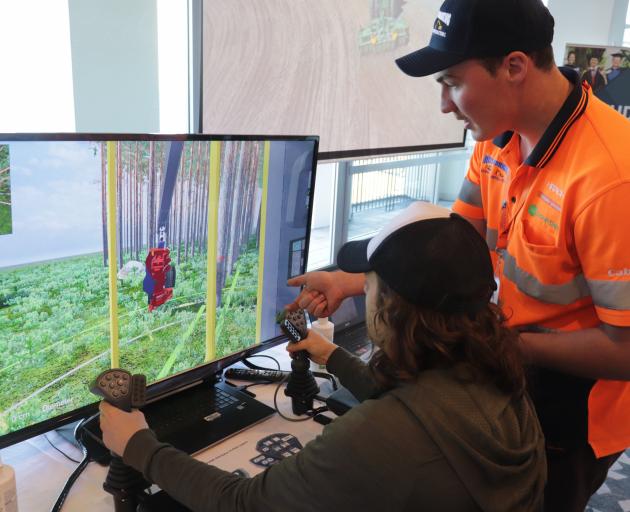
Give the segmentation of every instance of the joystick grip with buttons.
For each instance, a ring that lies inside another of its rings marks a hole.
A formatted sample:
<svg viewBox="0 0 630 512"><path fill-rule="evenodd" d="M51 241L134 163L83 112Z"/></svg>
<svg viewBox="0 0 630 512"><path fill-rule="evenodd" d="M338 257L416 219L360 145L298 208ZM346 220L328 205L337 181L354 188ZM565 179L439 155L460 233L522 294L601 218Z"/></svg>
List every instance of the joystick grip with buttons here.
<svg viewBox="0 0 630 512"><path fill-rule="evenodd" d="M132 408L138 408L143 406L146 401L146 377L141 374L131 375L128 371L116 368L103 371L90 385L90 391L99 396L112 405L129 413Z"/></svg>
<svg viewBox="0 0 630 512"><path fill-rule="evenodd" d="M296 343L307 337L308 333L307 328L307 320L305 311L301 309L293 312L287 312L284 319L280 322L280 328L292 343Z"/></svg>

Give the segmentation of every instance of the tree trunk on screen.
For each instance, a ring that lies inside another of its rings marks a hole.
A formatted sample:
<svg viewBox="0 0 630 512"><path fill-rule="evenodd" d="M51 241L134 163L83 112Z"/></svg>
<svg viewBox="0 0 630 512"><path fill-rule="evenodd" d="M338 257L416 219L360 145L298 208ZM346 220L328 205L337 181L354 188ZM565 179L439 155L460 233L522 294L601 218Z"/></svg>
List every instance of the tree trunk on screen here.
<svg viewBox="0 0 630 512"><path fill-rule="evenodd" d="M149 141L149 158L147 174L147 207L146 230L146 238L147 252L152 246L153 229L152 229L154 214L154 209L155 193L154 189L155 177L155 141Z"/></svg>
<svg viewBox="0 0 630 512"><path fill-rule="evenodd" d="M178 265L181 261L182 238L183 228L182 224L183 220L183 200L185 165L185 146L182 154L178 176L179 184L177 197L178 201L177 232L177 257Z"/></svg>
<svg viewBox="0 0 630 512"><path fill-rule="evenodd" d="M119 267L122 267L123 251L123 218L122 181L121 142L117 142L116 145L117 159L116 163L117 169L117 221L118 243L118 263Z"/></svg>
<svg viewBox="0 0 630 512"><path fill-rule="evenodd" d="M101 159L101 181L102 221L103 256L103 263L106 268L108 262L108 246L107 223L107 143L103 141L100 145Z"/></svg>

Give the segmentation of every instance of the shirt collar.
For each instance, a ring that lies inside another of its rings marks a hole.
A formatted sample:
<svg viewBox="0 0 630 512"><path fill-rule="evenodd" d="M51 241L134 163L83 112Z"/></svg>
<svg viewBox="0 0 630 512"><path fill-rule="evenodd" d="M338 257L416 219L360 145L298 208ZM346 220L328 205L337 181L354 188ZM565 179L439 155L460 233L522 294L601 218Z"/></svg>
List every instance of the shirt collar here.
<svg viewBox="0 0 630 512"><path fill-rule="evenodd" d="M588 102L588 86L581 85L579 74L571 68L565 67L559 67L562 74L575 86L533 150L524 163L533 167L542 168L553 156L574 122L583 114ZM514 131L507 131L496 137L493 142L498 148L504 148L512 138Z"/></svg>

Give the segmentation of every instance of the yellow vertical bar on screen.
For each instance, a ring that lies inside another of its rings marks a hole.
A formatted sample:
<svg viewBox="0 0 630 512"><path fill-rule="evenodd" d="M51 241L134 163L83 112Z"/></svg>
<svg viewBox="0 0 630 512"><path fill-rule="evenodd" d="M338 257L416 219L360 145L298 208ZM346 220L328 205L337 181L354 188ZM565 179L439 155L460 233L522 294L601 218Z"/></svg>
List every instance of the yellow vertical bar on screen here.
<svg viewBox="0 0 630 512"><path fill-rule="evenodd" d="M117 274L117 244L116 211L117 206L116 201L117 179L116 142L112 141L107 141L107 222L108 244L109 280L109 299L110 333L111 365L113 369L119 367L119 344L118 321L117 282L116 278Z"/></svg>
<svg viewBox="0 0 630 512"><path fill-rule="evenodd" d="M221 144L218 140L210 143L210 155L208 189L208 215L207 260L206 325L206 348L205 361L209 361L215 358L216 354L216 303L217 253L219 196L220 180L220 164Z"/></svg>
<svg viewBox="0 0 630 512"><path fill-rule="evenodd" d="M263 162L262 191L260 219L260 233L259 246L258 269L257 303L256 308L256 343L260 343L261 339L262 310L263 300L263 278L264 260L266 233L267 199L268 187L269 162L270 152L270 141L265 141L264 145Z"/></svg>

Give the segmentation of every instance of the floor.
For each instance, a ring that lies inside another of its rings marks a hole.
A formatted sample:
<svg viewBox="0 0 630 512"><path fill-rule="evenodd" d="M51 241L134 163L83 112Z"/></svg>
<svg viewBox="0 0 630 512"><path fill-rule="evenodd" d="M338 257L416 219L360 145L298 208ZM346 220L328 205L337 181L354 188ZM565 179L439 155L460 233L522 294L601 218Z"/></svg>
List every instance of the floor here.
<svg viewBox="0 0 630 512"><path fill-rule="evenodd" d="M630 450L626 450L612 467L609 471L608 476L606 481L589 502L586 512L630 512Z"/></svg>

